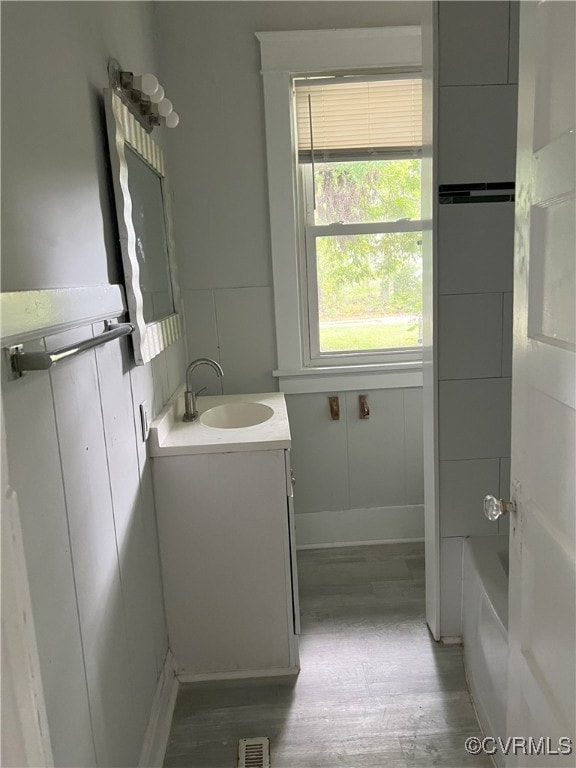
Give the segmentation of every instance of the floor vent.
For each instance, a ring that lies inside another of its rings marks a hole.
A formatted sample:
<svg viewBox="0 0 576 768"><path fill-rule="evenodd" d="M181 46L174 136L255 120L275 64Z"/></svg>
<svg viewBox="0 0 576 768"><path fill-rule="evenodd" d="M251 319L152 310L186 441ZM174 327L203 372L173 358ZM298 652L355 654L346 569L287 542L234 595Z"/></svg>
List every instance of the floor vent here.
<svg viewBox="0 0 576 768"><path fill-rule="evenodd" d="M237 768L270 768L270 745L268 737L259 737L261 738L240 739L238 747L238 759Z"/></svg>

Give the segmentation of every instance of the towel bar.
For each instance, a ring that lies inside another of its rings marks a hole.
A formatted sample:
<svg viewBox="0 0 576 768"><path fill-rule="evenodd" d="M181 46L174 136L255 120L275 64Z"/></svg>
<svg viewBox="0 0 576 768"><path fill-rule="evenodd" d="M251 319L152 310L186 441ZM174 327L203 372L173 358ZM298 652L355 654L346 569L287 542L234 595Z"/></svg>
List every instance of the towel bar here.
<svg viewBox="0 0 576 768"><path fill-rule="evenodd" d="M116 325L107 324L107 330L97 336L61 348L52 352L38 352L24 353L22 344L9 347L9 354L13 373L21 377L25 371L45 370L60 361L77 355L87 350L121 337L131 334L135 328L130 322Z"/></svg>

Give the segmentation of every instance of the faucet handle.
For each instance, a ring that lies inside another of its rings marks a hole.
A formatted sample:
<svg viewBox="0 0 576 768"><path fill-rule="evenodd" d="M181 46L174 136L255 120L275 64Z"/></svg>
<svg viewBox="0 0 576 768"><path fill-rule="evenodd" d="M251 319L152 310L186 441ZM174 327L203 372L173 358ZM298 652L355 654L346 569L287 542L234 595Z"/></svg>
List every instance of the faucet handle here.
<svg viewBox="0 0 576 768"><path fill-rule="evenodd" d="M206 391L208 387L206 386L205 386L199 390L195 393L196 395L197 396L201 394L202 392Z"/></svg>

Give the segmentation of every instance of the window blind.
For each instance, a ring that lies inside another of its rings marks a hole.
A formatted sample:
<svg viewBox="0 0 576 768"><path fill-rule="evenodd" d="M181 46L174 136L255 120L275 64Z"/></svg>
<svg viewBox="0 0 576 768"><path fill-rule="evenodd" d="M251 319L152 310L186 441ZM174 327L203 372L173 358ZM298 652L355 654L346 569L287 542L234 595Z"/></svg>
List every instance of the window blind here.
<svg viewBox="0 0 576 768"><path fill-rule="evenodd" d="M295 81L295 100L299 158L302 162L335 160L344 157L358 157L404 153L415 154L422 146L422 78L401 76L397 78L355 80L347 82L343 78L325 79L317 83L305 80Z"/></svg>

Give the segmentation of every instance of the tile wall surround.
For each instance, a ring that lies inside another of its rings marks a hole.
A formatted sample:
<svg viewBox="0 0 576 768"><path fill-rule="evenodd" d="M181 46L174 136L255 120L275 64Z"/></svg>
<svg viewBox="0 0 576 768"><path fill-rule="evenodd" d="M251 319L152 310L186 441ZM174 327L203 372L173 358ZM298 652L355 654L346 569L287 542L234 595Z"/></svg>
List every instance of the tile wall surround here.
<svg viewBox="0 0 576 768"><path fill-rule="evenodd" d="M516 116L517 108L517 84L458 86L443 86L440 82L439 112L439 184L477 182L507 182L515 179ZM447 6L452 0L440 5L440 25Z"/></svg>
<svg viewBox="0 0 576 768"><path fill-rule="evenodd" d="M514 203L517 80L518 2L461 2L441 2L439 6L439 126L438 297L439 492L440 496L441 574L441 635L460 636L462 537L506 533L506 524L490 524L483 516L482 499L488 492L507 498L509 493Z"/></svg>
<svg viewBox="0 0 576 768"><path fill-rule="evenodd" d="M439 283L439 295L511 292L513 285L513 265L509 255L513 252L514 213L514 203L484 203L477 205L439 205L438 217Z"/></svg>
<svg viewBox="0 0 576 768"><path fill-rule="evenodd" d="M440 617L441 637L448 638L455 638L461 636L462 612L463 548L464 536L451 536L449 537L441 537L440 544Z"/></svg>

